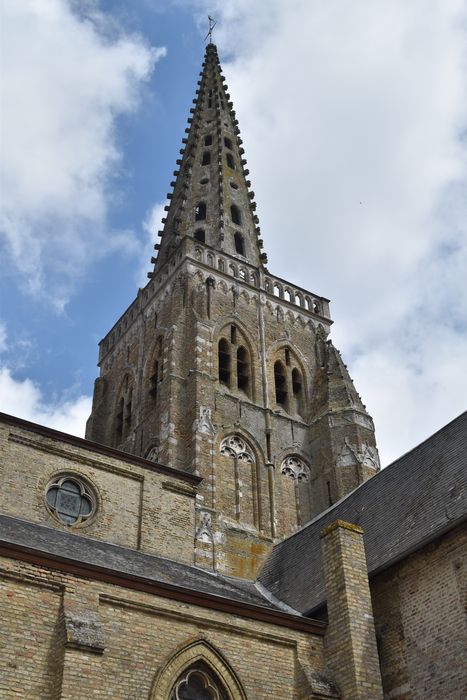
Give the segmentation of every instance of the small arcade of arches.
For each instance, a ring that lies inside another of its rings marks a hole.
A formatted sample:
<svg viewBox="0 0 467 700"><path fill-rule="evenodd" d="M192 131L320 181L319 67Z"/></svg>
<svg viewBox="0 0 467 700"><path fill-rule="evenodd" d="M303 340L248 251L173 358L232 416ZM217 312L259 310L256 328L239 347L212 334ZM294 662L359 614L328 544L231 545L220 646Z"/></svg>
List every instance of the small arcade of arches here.
<svg viewBox="0 0 467 700"><path fill-rule="evenodd" d="M238 390L244 393L249 398L253 400L253 378L251 356L247 346L246 339L236 325L232 324L223 329L221 336L218 341L218 382L232 390Z"/></svg>

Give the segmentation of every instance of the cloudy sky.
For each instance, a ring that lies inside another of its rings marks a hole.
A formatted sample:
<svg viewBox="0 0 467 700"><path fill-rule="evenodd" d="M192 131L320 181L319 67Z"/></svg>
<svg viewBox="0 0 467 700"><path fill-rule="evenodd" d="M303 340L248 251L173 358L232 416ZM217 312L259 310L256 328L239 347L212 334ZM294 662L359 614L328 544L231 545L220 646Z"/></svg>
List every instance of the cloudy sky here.
<svg viewBox="0 0 467 700"><path fill-rule="evenodd" d="M1 52L0 371L0 410L80 435L90 408L92 386L96 373L97 343L144 284L154 236L182 138L203 54L208 11L218 19L215 38L240 124L271 271L332 300L333 336L375 421L382 462L388 464L467 408L467 4L464 0L270 0L136 0L1 0Z"/></svg>

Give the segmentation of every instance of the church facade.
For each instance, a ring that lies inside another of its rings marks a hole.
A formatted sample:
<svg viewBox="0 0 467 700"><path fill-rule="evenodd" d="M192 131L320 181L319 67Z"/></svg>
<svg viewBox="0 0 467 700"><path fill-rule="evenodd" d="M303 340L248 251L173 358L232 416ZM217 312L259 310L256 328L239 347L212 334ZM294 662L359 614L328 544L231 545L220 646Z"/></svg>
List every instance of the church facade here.
<svg viewBox="0 0 467 700"><path fill-rule="evenodd" d="M269 273L237 119L213 43L208 45L172 186L149 281L99 345L99 375L84 441L4 414L0 421L0 531L2 604L0 697L69 699L238 700L337 698L462 698L467 680L461 662L466 636L461 597L465 594L465 544L467 421L465 414L393 465L380 472L374 426L329 335L332 323L328 300Z"/></svg>

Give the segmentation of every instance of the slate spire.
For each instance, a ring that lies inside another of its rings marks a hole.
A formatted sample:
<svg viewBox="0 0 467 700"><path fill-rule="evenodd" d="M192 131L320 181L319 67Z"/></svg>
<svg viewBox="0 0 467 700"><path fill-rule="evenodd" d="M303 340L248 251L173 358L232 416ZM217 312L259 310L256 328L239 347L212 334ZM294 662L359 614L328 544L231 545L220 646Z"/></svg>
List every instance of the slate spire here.
<svg viewBox="0 0 467 700"><path fill-rule="evenodd" d="M262 244L253 193L250 188L238 122L222 73L216 46L211 43L207 45L195 97L188 121L188 125L172 183L173 191L167 195L168 202L162 230L158 234L162 241L154 247L160 252L151 262L155 263L154 272L147 274L152 277L178 247L182 237L189 236L213 248L244 260L257 267L264 265L267 261L265 254L261 252Z"/></svg>

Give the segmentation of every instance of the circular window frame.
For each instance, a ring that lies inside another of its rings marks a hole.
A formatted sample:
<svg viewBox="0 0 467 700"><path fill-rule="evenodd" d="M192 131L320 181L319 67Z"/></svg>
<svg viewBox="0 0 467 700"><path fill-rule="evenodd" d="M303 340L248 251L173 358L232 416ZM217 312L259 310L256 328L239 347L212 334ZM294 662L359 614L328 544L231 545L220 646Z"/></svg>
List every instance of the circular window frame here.
<svg viewBox="0 0 467 700"><path fill-rule="evenodd" d="M98 513L100 500L98 496L97 490L92 482L81 474L74 472L59 472L49 479L46 486L43 499L47 512L53 519L57 523L68 530L80 529L87 527L93 523ZM70 481L76 484L80 490L80 494L89 500L90 504L90 512L86 515L78 515L74 522L68 523L60 516L55 507L51 506L48 500L48 494L52 488L59 488L65 481Z"/></svg>

